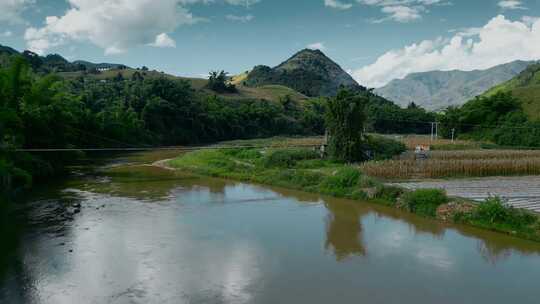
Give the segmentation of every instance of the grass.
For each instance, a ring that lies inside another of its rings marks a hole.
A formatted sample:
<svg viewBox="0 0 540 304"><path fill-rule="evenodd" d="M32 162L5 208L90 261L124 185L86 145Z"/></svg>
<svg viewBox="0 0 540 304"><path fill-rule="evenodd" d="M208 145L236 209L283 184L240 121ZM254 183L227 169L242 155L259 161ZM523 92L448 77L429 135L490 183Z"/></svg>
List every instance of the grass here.
<svg viewBox="0 0 540 304"><path fill-rule="evenodd" d="M432 150L463 150L478 149L482 143L474 142L475 141L457 140L453 141L448 139L437 139L431 140L431 135L388 135L385 137L390 137L394 139L398 140L402 142L406 145L409 150L413 150L419 146L430 146Z"/></svg>
<svg viewBox="0 0 540 304"><path fill-rule="evenodd" d="M205 92L209 94L214 94L216 93L205 89L208 82L208 79L202 78L180 77L156 71L145 71L133 69L128 69L120 70L115 69L93 74L83 74L83 72L65 72L57 73L62 77L68 79L75 79L82 76L97 80L113 80L119 73L126 79L130 79L136 71L148 78L156 78L165 77L174 80L185 80L196 90ZM238 93L230 94L219 94L221 97L229 99L260 99L274 102L278 102L283 97L288 95L295 101L299 102L309 99L306 96L290 88L279 85L268 85L255 88L247 87L240 85L237 85Z"/></svg>
<svg viewBox="0 0 540 304"><path fill-rule="evenodd" d="M226 98L245 99L260 99L275 102L279 102L280 99L287 95L291 97L291 99L300 103L308 99L306 96L292 89L285 86L277 85L268 85L257 87L248 87L241 85L237 85L238 93L232 94L224 94L221 96Z"/></svg>
<svg viewBox="0 0 540 304"><path fill-rule="evenodd" d="M361 170L371 176L384 179L396 179L439 178L475 177L498 176L533 175L540 174L540 151L536 150L466 150L462 151L430 151L428 160L415 160L413 153L405 154L398 160L370 162L361 165Z"/></svg>
<svg viewBox="0 0 540 304"><path fill-rule="evenodd" d="M449 200L444 191L437 189L423 189L410 192L405 194L402 198L402 208L404 208L411 212L430 217L435 217L437 212L437 208L441 205L448 203L448 199Z"/></svg>
<svg viewBox="0 0 540 304"><path fill-rule="evenodd" d="M463 223L482 228L505 233L526 239L540 241L540 219L537 215L522 209L517 209L507 205L501 198L493 197L480 204L473 212L467 214L457 213L454 216L454 221Z"/></svg>
<svg viewBox="0 0 540 304"><path fill-rule="evenodd" d="M308 149L267 149L263 150L245 149L232 149L230 150L208 150L192 152L169 162L172 167L208 176L227 178L281 187L354 199L362 199L367 197L361 189L367 187L372 187L377 184L368 177L360 173L355 167L326 160L318 159L318 154Z"/></svg>

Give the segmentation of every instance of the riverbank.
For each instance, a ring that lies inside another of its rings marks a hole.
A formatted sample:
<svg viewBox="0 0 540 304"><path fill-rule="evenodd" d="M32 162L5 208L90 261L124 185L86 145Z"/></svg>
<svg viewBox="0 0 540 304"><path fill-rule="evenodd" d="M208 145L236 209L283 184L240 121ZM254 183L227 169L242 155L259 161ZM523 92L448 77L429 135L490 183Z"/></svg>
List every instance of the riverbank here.
<svg viewBox="0 0 540 304"><path fill-rule="evenodd" d="M186 171L201 175L231 179L298 190L356 200L368 201L394 207L426 217L483 228L530 240L540 241L540 219L538 215L523 210L506 207L500 199L492 198L481 204L473 204L468 201L450 198L442 191L429 189L410 191L392 186L387 186L378 180L362 173L358 166L338 163L319 159L316 152L306 149L232 149L230 150L207 150L188 153L166 163L166 165L182 171Z"/></svg>

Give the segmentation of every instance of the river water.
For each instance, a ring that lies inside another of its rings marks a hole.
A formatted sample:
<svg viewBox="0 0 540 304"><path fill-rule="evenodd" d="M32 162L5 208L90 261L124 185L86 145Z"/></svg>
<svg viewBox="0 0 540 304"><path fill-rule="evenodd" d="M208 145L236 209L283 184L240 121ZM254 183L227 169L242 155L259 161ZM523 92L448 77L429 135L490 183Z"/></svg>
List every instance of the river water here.
<svg viewBox="0 0 540 304"><path fill-rule="evenodd" d="M445 225L381 206L229 181L197 177L146 166L112 168L113 173L80 172L67 181L44 186L28 196L24 205L29 212L17 246L9 254L1 255L5 266L0 274L0 303L273 303L540 303L540 244L472 228Z"/></svg>

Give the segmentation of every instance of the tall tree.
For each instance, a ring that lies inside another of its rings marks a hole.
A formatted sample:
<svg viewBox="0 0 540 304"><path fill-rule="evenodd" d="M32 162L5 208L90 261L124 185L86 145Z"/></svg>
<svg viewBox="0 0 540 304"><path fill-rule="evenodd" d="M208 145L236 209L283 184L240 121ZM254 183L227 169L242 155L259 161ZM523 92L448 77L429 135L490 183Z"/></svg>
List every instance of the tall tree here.
<svg viewBox="0 0 540 304"><path fill-rule="evenodd" d="M370 99L364 95L357 95L350 91L343 89L339 91L336 97L328 100L326 119L327 130L330 136L329 143L329 153L331 157L337 160L349 162L354 162L366 160L367 158L365 151L366 141L364 134L364 126L366 119L365 108Z"/></svg>

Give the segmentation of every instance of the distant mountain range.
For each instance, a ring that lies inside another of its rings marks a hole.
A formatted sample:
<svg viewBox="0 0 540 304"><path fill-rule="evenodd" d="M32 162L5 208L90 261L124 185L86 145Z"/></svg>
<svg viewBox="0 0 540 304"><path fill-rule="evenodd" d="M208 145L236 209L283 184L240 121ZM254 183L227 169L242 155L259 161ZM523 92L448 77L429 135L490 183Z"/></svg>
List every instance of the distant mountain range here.
<svg viewBox="0 0 540 304"><path fill-rule="evenodd" d="M122 64L108 63L93 63L86 61L77 61L71 62L58 54L52 54L45 56L40 56L37 54L30 51L26 51L20 52L10 47L0 45L0 66L4 66L7 65L14 55L20 55L25 57L35 71L44 73L55 72L73 72L96 69L124 69L129 67Z"/></svg>
<svg viewBox="0 0 540 304"><path fill-rule="evenodd" d="M451 71L435 71L411 74L402 79L398 79L394 80L384 87L375 90L375 93L392 101L403 107L405 107L412 102L429 110L439 110L447 108L449 106L461 106L469 100L485 92L493 87L509 80L516 76L534 62L526 61L515 61L510 63L499 65L486 70L462 71L457 70Z"/></svg>
<svg viewBox="0 0 540 304"><path fill-rule="evenodd" d="M360 85L336 63L329 58L322 52L318 50L305 49L297 53L287 60L279 65L273 68L261 65L256 67L245 76L241 84L250 87L258 87L266 85L280 85L289 87L307 96L330 96L335 95L341 86L354 90L365 91L366 89Z"/></svg>

